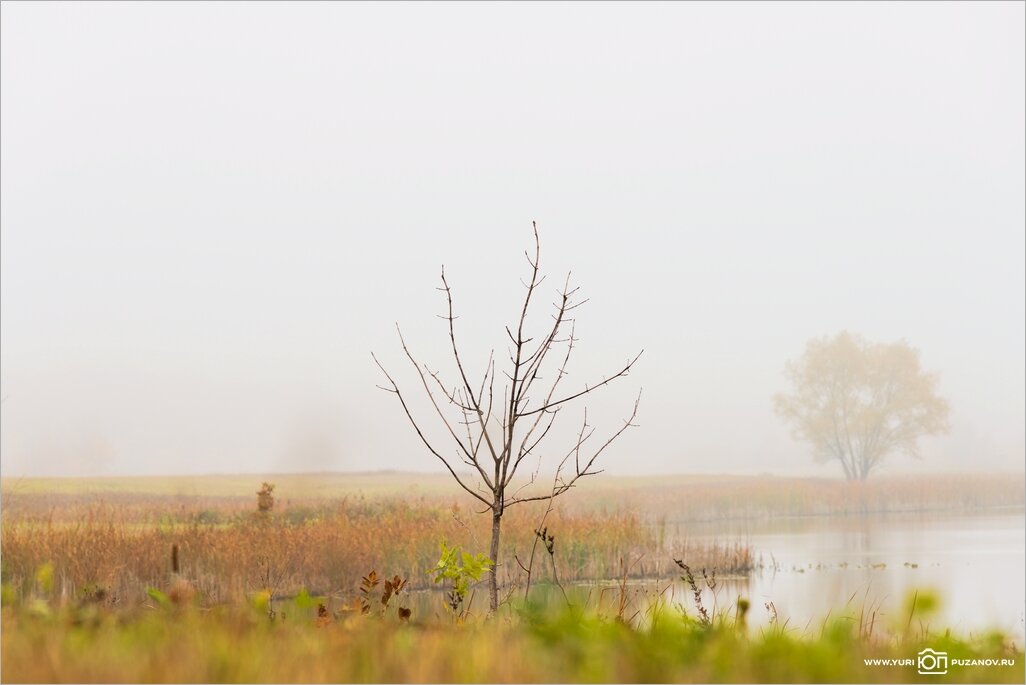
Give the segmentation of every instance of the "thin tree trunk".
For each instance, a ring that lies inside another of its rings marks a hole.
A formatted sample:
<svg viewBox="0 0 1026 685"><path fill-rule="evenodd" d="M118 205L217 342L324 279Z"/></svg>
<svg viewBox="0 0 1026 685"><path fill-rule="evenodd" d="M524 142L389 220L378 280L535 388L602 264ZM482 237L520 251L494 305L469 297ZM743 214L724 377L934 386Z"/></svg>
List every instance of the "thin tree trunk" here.
<svg viewBox="0 0 1026 685"><path fill-rule="evenodd" d="M838 453L836 452L838 460L842 465L846 478L849 482L855 480L855 475L853 471L853 466L850 466L846 456L843 452Z"/></svg>
<svg viewBox="0 0 1026 685"><path fill-rule="evenodd" d="M490 554L491 559L493 563L490 573L489 580L489 595L490 613L496 612L498 608L498 583L497 578L499 565L498 560L500 536L501 524L501 509L497 506L493 515L493 521Z"/></svg>

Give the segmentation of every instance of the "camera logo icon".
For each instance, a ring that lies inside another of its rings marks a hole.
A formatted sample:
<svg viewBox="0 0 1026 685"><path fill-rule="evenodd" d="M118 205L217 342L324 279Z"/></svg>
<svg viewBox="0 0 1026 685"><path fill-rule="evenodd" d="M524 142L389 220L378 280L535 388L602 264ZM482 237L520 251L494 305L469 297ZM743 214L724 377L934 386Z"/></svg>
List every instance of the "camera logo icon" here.
<svg viewBox="0 0 1026 685"><path fill-rule="evenodd" d="M919 652L917 656L918 673L924 675L942 675L947 673L948 669L948 656L946 652L940 652L927 648Z"/></svg>

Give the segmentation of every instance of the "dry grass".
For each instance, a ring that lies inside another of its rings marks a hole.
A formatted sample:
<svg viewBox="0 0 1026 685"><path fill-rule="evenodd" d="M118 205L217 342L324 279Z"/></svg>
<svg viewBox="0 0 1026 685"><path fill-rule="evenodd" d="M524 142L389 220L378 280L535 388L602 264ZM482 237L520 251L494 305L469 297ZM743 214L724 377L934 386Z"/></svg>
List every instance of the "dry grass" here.
<svg viewBox="0 0 1026 685"><path fill-rule="evenodd" d="M569 503L574 511L630 508L648 517L683 522L794 516L816 516L910 512L965 512L1000 507L1020 507L1026 504L1026 481L1021 474L973 474L875 477L865 482L849 482L839 479L759 476L682 476L596 479Z"/></svg>
<svg viewBox="0 0 1026 685"><path fill-rule="evenodd" d="M620 477L599 475L559 501L564 508L580 512L630 510L647 519L665 517L678 521L702 521L731 518L897 512L962 511L1026 504L1026 483L1021 473L876 476L866 482L849 483L837 478L794 478L767 476L683 475ZM166 518L180 519L183 513L195 514L206 511L211 519L253 508L256 489L263 480L276 483L275 495L283 509L315 508L347 500L394 498L446 506L454 502L470 508L474 504L443 474L380 473L353 473L97 478L27 478L1 480L5 516L78 520L99 502L111 505L119 519L135 521Z"/></svg>
<svg viewBox="0 0 1026 685"><path fill-rule="evenodd" d="M318 594L342 596L352 591L362 574L373 568L411 578L411 589L429 585L426 570L435 563L441 539L476 552L487 548L489 517L478 515L439 477L415 478L396 474L277 476L276 507L267 517L256 514L257 489L264 477L200 477L172 479L168 484L152 478L4 481L2 539L4 580L19 593L31 589L35 572L46 563L54 567L53 595L70 599L87 587L101 587L127 603L145 598L145 587L168 587L172 545L180 547L183 576L191 581L206 604L232 602L262 587L287 596L305 587ZM748 572L759 563L745 543L734 540L699 543L679 536L682 522L795 515L820 515L892 511L969 510L995 506L1022 506L1025 489L1021 478L978 476L890 477L857 484L834 480L741 477L595 478L588 487L567 496L546 523L556 535L555 556L559 578L566 582L620 578L623 560L630 561L631 577L664 578L674 574L673 557L684 557L694 568L716 568L722 574ZM541 508L510 508L504 521L500 579L508 585L522 577L514 555L527 559ZM546 562L536 578L545 581L551 573Z"/></svg>
<svg viewBox="0 0 1026 685"><path fill-rule="evenodd" d="M84 588L103 587L111 596L130 603L144 600L147 587L167 587L170 582L172 548L177 545L182 575L194 584L205 604L232 603L261 588L287 597L305 587L315 594L342 596L350 593L363 573L376 569L410 578L412 589L431 585L427 573L438 558L440 539L479 552L487 547L489 519L457 506L443 507L427 503L384 499L289 508L265 516L252 511L178 509L174 517L162 516L159 501L135 521L110 505L77 505L78 521L26 518L5 520L2 537L4 579L18 593L33 590L36 571L47 563L53 566L54 582L48 595L73 600ZM663 576L672 570L671 554L636 514L626 512L570 514L556 509L547 524L556 535L556 562L560 579L567 581L605 579L618 575L621 558L640 559L631 572L633 576ZM527 559L538 514L529 508L511 509L505 520L500 580L508 585L521 576L513 555ZM696 564L722 568L725 573L751 570L751 553L745 546L731 543L699 545L672 551L687 554ZM200 522L213 511L217 514L211 522Z"/></svg>

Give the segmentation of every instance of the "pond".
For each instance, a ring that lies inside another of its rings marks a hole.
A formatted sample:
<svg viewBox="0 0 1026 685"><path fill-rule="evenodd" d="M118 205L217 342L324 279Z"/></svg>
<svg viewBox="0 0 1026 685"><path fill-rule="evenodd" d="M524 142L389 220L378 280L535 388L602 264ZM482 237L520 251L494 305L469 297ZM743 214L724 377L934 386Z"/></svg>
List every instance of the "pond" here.
<svg viewBox="0 0 1026 685"><path fill-rule="evenodd" d="M854 516L773 517L757 520L664 523L668 550L685 547L672 541L686 538L690 542L746 542L763 564L748 577L717 577L715 595L705 585L699 568L693 568L707 609L733 607L739 595L751 601L748 623L754 628L769 624L771 615L765 604L773 604L779 624L791 629L818 633L826 616L855 615L865 606L865 625L873 622L875 628L904 630L909 624L909 608L914 592L921 610L931 597L939 600L936 610L917 616L910 626L913 633L948 629L963 635L998 628L1021 644L1026 641L1026 508L1017 507L978 513L915 513ZM646 624L646 609L657 596L672 604L681 603L690 614L695 615L694 599L678 575L670 578L627 581L630 605L625 615ZM617 579L566 584L571 603L615 612L619 594ZM437 591L411 592L412 607L417 615L443 615L443 592ZM566 601L543 570L532 590L532 599L559 607ZM482 582L473 593L472 607L475 614L487 613L486 591Z"/></svg>
<svg viewBox="0 0 1026 685"><path fill-rule="evenodd" d="M718 601L732 603L739 594L752 600L752 623L765 623L769 615L764 605L772 601L781 619L800 629L817 627L830 609L835 613L850 601L854 607L880 607L876 620L886 626L907 625L909 600L914 592L940 597L939 609L923 619L923 625L934 629L940 627L967 634L988 628L999 628L1023 640L1026 605L1026 510L1017 508L976 514L951 514L943 513L867 516L795 517L746 521L671 525L691 540L735 538L749 542L764 565L749 578L719 580Z"/></svg>

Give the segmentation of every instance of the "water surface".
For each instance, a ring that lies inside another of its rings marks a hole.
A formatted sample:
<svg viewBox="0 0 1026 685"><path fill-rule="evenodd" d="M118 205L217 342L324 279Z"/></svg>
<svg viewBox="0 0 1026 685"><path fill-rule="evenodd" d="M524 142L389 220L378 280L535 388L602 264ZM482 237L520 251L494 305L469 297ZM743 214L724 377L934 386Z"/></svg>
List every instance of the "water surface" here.
<svg viewBox="0 0 1026 685"><path fill-rule="evenodd" d="M764 603L773 602L781 618L800 628L822 620L828 610L836 611L850 602L853 606L877 609L877 621L904 625L908 622L907 603L912 593L935 593L941 597L940 609L922 620L922 627L949 627L958 632L967 633L997 627L1023 639L1026 604L1026 514L1022 508L977 514L918 513L869 516L785 517L764 520L670 525L673 530L694 540L733 538L746 540L762 558L763 568L746 579L720 580L719 600L733 600L739 593L752 599L754 621L764 621L768 615Z"/></svg>

